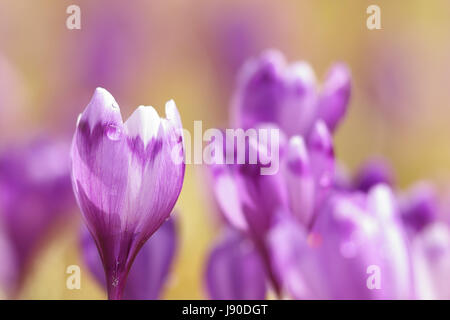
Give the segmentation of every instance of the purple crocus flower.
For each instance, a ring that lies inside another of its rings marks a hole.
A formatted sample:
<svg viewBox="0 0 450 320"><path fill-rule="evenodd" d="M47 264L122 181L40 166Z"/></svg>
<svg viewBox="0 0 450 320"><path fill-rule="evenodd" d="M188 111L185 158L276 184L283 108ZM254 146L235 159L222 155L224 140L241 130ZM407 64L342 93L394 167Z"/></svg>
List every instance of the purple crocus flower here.
<svg viewBox="0 0 450 320"><path fill-rule="evenodd" d="M129 273L123 295L123 299L136 300L154 300L160 297L163 287L167 280L169 275L170 268L174 259L177 243L176 226L173 217L164 222L161 226L143 246L137 255ZM106 282L101 259L95 243L90 233L84 225L82 229L81 239L82 251L85 262L96 279L101 284L106 287Z"/></svg>
<svg viewBox="0 0 450 320"><path fill-rule="evenodd" d="M217 300L259 300L264 299L266 294L265 275L265 269L262 261L252 242L241 233L235 230L229 229L224 238L221 242L217 244L211 252L206 267L206 283L207 289L211 298Z"/></svg>
<svg viewBox="0 0 450 320"><path fill-rule="evenodd" d="M289 209L299 220L304 225L308 227L313 220L314 214L323 201L327 196L333 185L335 170L335 162L332 138L326 126L322 121L318 121L313 128L308 140L305 142L302 136L294 136L289 140L285 162L285 169L283 177L286 182L290 204Z"/></svg>
<svg viewBox="0 0 450 320"><path fill-rule="evenodd" d="M447 224L440 222L436 222L424 227L423 231L417 234L412 241L411 249L414 260L414 267L416 290L417 298L422 299L450 299L450 286L449 288L450 278L449 274L450 266L450 229Z"/></svg>
<svg viewBox="0 0 450 320"><path fill-rule="evenodd" d="M71 188L69 164L69 144L43 137L41 137L23 146L16 146L4 149L0 155L0 223L12 246L17 260L18 280L13 291L18 289L23 279L23 274L36 248L40 243L52 224L64 215L70 213L76 206Z"/></svg>
<svg viewBox="0 0 450 320"><path fill-rule="evenodd" d="M334 193L326 202L318 214L310 232L306 231L303 227L288 216L273 228L269 238L274 267L276 274L288 292L295 298L346 299L400 299L411 298L413 294L411 265L407 243L398 218L392 193L387 186L379 185L370 190L368 194L358 193Z"/></svg>
<svg viewBox="0 0 450 320"><path fill-rule="evenodd" d="M136 255L145 242L162 224L169 217L181 190L184 174L182 126L178 111L173 100L166 103L166 118L160 118L154 108L141 106L123 123L118 104L112 96L105 89L97 88L90 102L78 119L76 131L73 140L71 153L72 163L72 182L77 200L88 228L94 238L104 265L109 299L120 299L124 290L126 278Z"/></svg>
<svg viewBox="0 0 450 320"><path fill-rule="evenodd" d="M405 194L399 197L399 202L401 217L407 229L414 233L419 232L428 225L437 220L439 208L437 193L433 185L425 182L422 182L415 185Z"/></svg>
<svg viewBox="0 0 450 320"><path fill-rule="evenodd" d="M11 294L16 289L17 285L18 271L17 260L14 249L11 243L7 234L0 227L0 252L1 256L0 271L0 299L8 298Z"/></svg>
<svg viewBox="0 0 450 320"><path fill-rule="evenodd" d="M316 121L322 119L330 130L334 131L346 112L350 96L351 85L350 73L345 65L339 63L332 66L320 91L319 92L315 74L309 63L303 62L298 62L288 65L280 52L273 50L263 52L261 56L247 62L244 66L240 75L238 86L233 102L234 122L235 126L246 129L255 127L261 123L273 123L280 127L288 137L295 135L308 136Z"/></svg>
<svg viewBox="0 0 450 320"><path fill-rule="evenodd" d="M360 190L366 192L370 189L377 184L382 183L392 186L394 185L394 175L393 171L388 162L380 158L371 158L363 164L356 174L353 185L356 190Z"/></svg>
<svg viewBox="0 0 450 320"><path fill-rule="evenodd" d="M213 165L211 170L213 174L212 181L216 199L221 210L231 225L236 228L252 232L253 236L260 237L270 228L274 216L278 210L288 208L305 224L310 223L315 208L326 196L332 187L334 179L335 162L332 138L324 122L320 120L315 123L307 140L300 136L292 136L286 144L282 138L279 144L280 162L280 170L271 175L261 175L261 164ZM264 149L257 143L253 144L246 141L247 155L252 148Z"/></svg>

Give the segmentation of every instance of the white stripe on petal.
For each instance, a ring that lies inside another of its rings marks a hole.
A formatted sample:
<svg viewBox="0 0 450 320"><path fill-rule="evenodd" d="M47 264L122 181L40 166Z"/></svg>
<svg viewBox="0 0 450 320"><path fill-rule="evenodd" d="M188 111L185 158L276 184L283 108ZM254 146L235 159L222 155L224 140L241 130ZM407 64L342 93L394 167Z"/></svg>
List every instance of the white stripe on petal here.
<svg viewBox="0 0 450 320"><path fill-rule="evenodd" d="M125 123L126 130L129 137L141 137L145 147L151 139L157 136L158 132L161 122L161 120L156 110L151 106L139 106L133 113Z"/></svg>

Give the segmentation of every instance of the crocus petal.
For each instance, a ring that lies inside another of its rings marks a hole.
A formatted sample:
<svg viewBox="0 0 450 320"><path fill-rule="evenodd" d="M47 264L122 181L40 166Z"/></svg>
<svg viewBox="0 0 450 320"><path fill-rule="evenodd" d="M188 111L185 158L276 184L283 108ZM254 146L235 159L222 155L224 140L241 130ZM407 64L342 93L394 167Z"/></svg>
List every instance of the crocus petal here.
<svg viewBox="0 0 450 320"><path fill-rule="evenodd" d="M366 198L363 194L337 194L333 195L318 215L311 233L322 240L317 252L321 272L326 279L328 292L325 298L340 299L407 299L412 297L412 273L406 238L401 229L401 225L397 220L393 197L388 187L380 185L371 190ZM371 281L375 281L375 286L368 285Z"/></svg>
<svg viewBox="0 0 450 320"><path fill-rule="evenodd" d="M280 52L273 50L264 51L259 57L248 61L242 69L233 103L233 113L234 125L245 129L254 127L262 123L273 123L280 127L288 137L295 135L309 136L316 120L322 119L330 131L334 132L347 110L351 88L351 75L347 67L341 63L335 64L330 70L320 93L314 71L308 63L303 61L293 63L288 65Z"/></svg>
<svg viewBox="0 0 450 320"><path fill-rule="evenodd" d="M228 220L230 224L237 228L241 230L247 230L247 223L243 212L242 211L241 202L239 193L239 189L234 178L232 173L228 170L224 170L218 173L213 177L214 181L213 185L215 197L220 209L225 216Z"/></svg>
<svg viewBox="0 0 450 320"><path fill-rule="evenodd" d="M314 248L320 243L320 239L313 236L308 236L306 228L289 214L285 212L281 214L269 233L268 239L268 245L274 273L278 281L289 296L295 299L306 299L323 298L325 295L323 280L326 280L319 271L318 260L315 256Z"/></svg>
<svg viewBox="0 0 450 320"><path fill-rule="evenodd" d="M296 62L291 65L287 65L283 56L279 51L269 50L262 53L260 57L249 61L242 70L233 104L235 126L245 128L253 128L263 123L271 123L278 126L289 136L296 134L304 135L309 131L317 114L317 99L316 78L313 70L307 62Z"/></svg>
<svg viewBox="0 0 450 320"><path fill-rule="evenodd" d="M15 253L17 261L18 276L16 285L20 286L20 282L24 276L23 272L31 261L34 251L45 237L51 226L60 218L73 211L75 204L70 181L69 158L68 153L70 144L62 141L58 141L45 136L41 136L23 145L6 148L0 153L0 219L3 224L3 231L7 236Z"/></svg>
<svg viewBox="0 0 450 320"><path fill-rule="evenodd" d="M238 127L246 129L255 127L261 123L275 122L278 117L278 109L284 97L285 88L284 83L283 74L286 63L282 54L275 50L269 50L262 53L260 57L250 60L243 66L238 82L238 87L234 97L232 109L234 113L234 124Z"/></svg>
<svg viewBox="0 0 450 320"><path fill-rule="evenodd" d="M139 107L124 124L121 117L119 108L113 97L104 89L98 88L95 92L93 98L79 119L72 146L72 180L75 193L88 228L96 241L103 263L108 281L108 292L120 292L124 286L124 279L138 250L168 217L180 193L184 175L184 163L175 163L172 153L175 148L183 154L181 121L173 101L166 103L166 119L161 119L152 107Z"/></svg>
<svg viewBox="0 0 450 320"><path fill-rule="evenodd" d="M320 95L318 110L319 118L324 121L331 132L334 132L338 125L341 119L345 116L347 109L351 91L351 76L348 68L345 64L339 63L331 67L328 73Z"/></svg>
<svg viewBox="0 0 450 320"><path fill-rule="evenodd" d="M448 270L450 270L450 231L448 225L437 222L426 226L422 232L416 235L412 241L412 254L414 258L414 267L416 290L417 297L420 299L450 299L450 287L448 286L450 279Z"/></svg>
<svg viewBox="0 0 450 320"><path fill-rule="evenodd" d="M315 124L307 141L308 150L310 155L310 161L316 185L316 204L320 204L327 195L334 183L335 171L335 162L333 142L332 138L328 129L323 121L319 120Z"/></svg>
<svg viewBox="0 0 450 320"><path fill-rule="evenodd" d="M175 255L177 238L175 220L171 218L165 222L160 227L143 246L137 255L128 276L123 298L131 300L152 300L157 299L161 296L162 289L168 277L171 266ZM103 269L101 260L95 242L86 227L83 226L81 238L82 251L85 262L98 282L104 286L106 285L105 276Z"/></svg>
<svg viewBox="0 0 450 320"><path fill-rule="evenodd" d="M384 160L380 158L372 158L362 165L358 171L355 178L354 184L354 188L361 191L366 192L370 189L377 184L382 183L392 186L394 185L394 174L392 169L388 163Z"/></svg>
<svg viewBox="0 0 450 320"><path fill-rule="evenodd" d="M288 136L297 135L306 135L311 129L317 114L317 90L316 77L313 69L307 62L296 62L286 68L285 73L285 92L283 101L279 107L278 124Z"/></svg>
<svg viewBox="0 0 450 320"><path fill-rule="evenodd" d="M314 209L315 201L315 184L308 152L304 141L301 136L295 136L290 139L287 152L286 167L285 169L287 188L289 195L290 206L293 213L304 226L308 225L311 220Z"/></svg>
<svg viewBox="0 0 450 320"><path fill-rule="evenodd" d="M251 137L245 141L245 154L247 158L255 158L253 163L247 159L244 164L224 165L215 165L210 168L213 174L214 191L216 199L220 207L228 221L233 227L243 230L251 232L253 236L259 237L263 236L270 226L273 215L279 208L287 206L287 190L281 173L278 171L271 174L264 174L263 170L272 166L274 159L270 159L266 163L268 149L271 149L271 143L279 143L277 151L281 153L284 148L284 137L281 142L267 141L267 144L255 138Z"/></svg>
<svg viewBox="0 0 450 320"><path fill-rule="evenodd" d="M436 221L438 212L438 201L435 188L431 184L424 182L415 185L407 194L400 198L401 217L405 225L414 232L420 232L424 227L433 222Z"/></svg>
<svg viewBox="0 0 450 320"><path fill-rule="evenodd" d="M219 243L212 251L208 259L206 270L206 284L208 292L211 298L217 300L259 300L264 299L266 294L265 275L264 268L260 257L255 250L251 242L242 235L236 232L230 230L222 242Z"/></svg>

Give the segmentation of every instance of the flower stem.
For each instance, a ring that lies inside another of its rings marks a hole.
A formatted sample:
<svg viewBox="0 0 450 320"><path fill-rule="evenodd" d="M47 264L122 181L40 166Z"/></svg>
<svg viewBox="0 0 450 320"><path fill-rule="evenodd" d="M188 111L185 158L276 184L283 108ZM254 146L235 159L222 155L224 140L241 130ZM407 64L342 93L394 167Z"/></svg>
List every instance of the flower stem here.
<svg viewBox="0 0 450 320"><path fill-rule="evenodd" d="M110 300L121 300L122 298L126 280L126 275L127 274L123 273L119 275L113 275L107 276L108 282L107 286L108 298Z"/></svg>

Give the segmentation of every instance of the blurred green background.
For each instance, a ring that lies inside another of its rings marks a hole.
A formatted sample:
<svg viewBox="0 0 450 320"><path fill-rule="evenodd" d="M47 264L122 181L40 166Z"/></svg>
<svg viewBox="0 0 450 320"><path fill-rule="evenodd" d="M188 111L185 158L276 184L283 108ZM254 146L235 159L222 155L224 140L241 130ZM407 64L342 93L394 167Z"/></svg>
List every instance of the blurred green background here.
<svg viewBox="0 0 450 320"><path fill-rule="evenodd" d="M399 186L405 187L417 180L430 179L446 190L450 175L450 93L448 76L450 72L450 0L424 0L366 0L263 1L259 0L219 1L203 0L197 1L175 0L167 1L55 0L2 0L0 6L0 145L23 140L43 131L69 139L73 133L77 115L83 110L97 86L103 86L114 95L126 119L139 104L152 105L162 114L164 103L173 98L179 108L184 127L192 131L194 120L203 120L203 128L227 126L229 105L235 84L236 74L242 62L267 48L276 48L282 51L289 61L306 60L312 64L319 80L323 78L328 67L335 61L344 61L350 66L353 77L353 90L349 111L336 136L336 157L352 171L371 155L383 155L393 164ZM214 220L214 208L201 166L188 165L181 195L177 205L180 235L178 256L163 297L169 299L197 299L206 297L203 285L204 258L215 239L218 227ZM96 299L107 297L83 266L77 244L79 213L73 219L59 224L42 244L29 271L20 299ZM66 290L66 267L72 264L82 265L82 290ZM368 30L366 26L366 8L372 4L380 5L382 30ZM71 3L81 7L81 30L67 30L66 25L66 9Z"/></svg>

